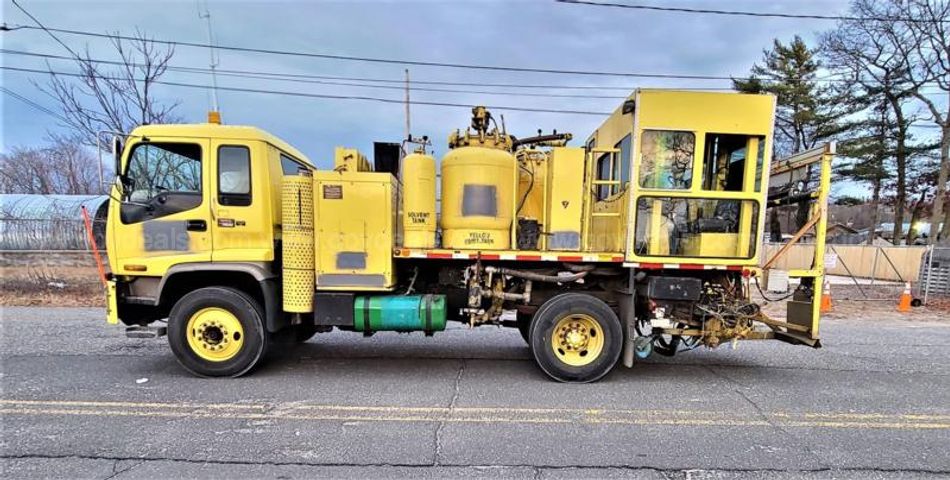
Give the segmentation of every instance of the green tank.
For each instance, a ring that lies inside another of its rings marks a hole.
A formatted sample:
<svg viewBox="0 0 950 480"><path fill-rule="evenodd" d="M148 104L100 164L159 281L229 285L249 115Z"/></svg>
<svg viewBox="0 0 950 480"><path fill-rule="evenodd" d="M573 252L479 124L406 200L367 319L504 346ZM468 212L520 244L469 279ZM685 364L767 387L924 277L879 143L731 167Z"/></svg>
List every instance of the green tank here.
<svg viewBox="0 0 950 480"><path fill-rule="evenodd" d="M446 304L444 295L421 295L357 296L354 302L354 330L363 332L384 331L398 331L402 332L417 331L431 332L444 330L446 322Z"/></svg>

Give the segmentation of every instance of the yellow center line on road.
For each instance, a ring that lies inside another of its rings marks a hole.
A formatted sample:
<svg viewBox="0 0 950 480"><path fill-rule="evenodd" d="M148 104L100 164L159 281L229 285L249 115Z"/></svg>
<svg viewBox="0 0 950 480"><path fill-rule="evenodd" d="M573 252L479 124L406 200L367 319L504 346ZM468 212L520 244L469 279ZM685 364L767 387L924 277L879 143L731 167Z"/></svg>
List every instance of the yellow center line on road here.
<svg viewBox="0 0 950 480"><path fill-rule="evenodd" d="M124 407L165 408L192 408L215 409L250 409L265 410L271 406L264 404L226 403L187 403L145 402L111 401L88 401L66 400L26 400L0 399L0 405L45 405L76 406L80 407L87 406L99 407L103 406Z"/></svg>
<svg viewBox="0 0 950 480"><path fill-rule="evenodd" d="M233 419L374 422L422 422L631 425L768 427L774 425L809 428L856 429L908 429L919 430L950 429L950 414L863 412L776 412L763 415L757 413L678 410L637 410L589 408L427 407L392 406L324 405L295 402L269 404L233 403L180 403L64 400L30 400L0 399L0 415L137 417L186 418L213 420Z"/></svg>

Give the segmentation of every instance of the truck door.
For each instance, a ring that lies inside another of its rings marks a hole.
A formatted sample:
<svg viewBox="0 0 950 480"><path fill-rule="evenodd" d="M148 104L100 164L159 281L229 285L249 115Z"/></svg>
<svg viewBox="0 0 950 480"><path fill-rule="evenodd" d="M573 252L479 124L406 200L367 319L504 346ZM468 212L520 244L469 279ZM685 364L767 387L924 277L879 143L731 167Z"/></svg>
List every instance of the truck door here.
<svg viewBox="0 0 950 480"><path fill-rule="evenodd" d="M210 261L212 248L210 186L209 141L205 139L166 139L152 137L130 144L123 180L122 199L113 199L113 212L118 212L119 220L111 222L110 254L116 257L113 263L117 274L161 276L171 266L178 263Z"/></svg>
<svg viewBox="0 0 950 480"><path fill-rule="evenodd" d="M213 261L269 261L273 259L273 247L272 238L273 224L270 205L270 187L268 183L267 144L257 141L211 140L214 170L213 177L214 192L212 203L215 222L211 226L214 238Z"/></svg>

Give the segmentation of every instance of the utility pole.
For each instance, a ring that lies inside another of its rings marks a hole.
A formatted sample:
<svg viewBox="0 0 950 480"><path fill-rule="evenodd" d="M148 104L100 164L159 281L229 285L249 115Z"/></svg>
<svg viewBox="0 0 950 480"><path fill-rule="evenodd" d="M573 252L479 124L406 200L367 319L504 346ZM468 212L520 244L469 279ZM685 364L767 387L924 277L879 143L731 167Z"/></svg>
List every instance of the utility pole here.
<svg viewBox="0 0 950 480"><path fill-rule="evenodd" d="M409 139L411 134L410 111L410 81L409 70L405 68L405 138Z"/></svg>
<svg viewBox="0 0 950 480"><path fill-rule="evenodd" d="M220 64L214 45L214 39L210 11L207 5L207 0L204 0L204 8L202 9L201 0L196 0L196 4L198 9L198 18L206 20L208 44L209 43L211 79L212 83L211 94L211 110L209 113L209 123L220 123L220 114L217 93L216 67Z"/></svg>

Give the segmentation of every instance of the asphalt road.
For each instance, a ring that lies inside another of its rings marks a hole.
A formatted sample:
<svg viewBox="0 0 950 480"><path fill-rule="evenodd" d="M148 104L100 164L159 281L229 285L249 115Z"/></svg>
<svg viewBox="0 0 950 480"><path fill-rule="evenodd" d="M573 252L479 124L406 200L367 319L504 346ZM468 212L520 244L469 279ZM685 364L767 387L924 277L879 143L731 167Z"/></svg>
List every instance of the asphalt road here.
<svg viewBox="0 0 950 480"><path fill-rule="evenodd" d="M816 350L773 342L740 342L738 349L697 350L671 359L653 358L628 370L620 367L596 385L563 385L548 380L534 364L515 330L455 327L437 336L379 334L367 340L357 334L334 332L279 352L248 378L202 380L190 376L178 366L164 340L128 340L119 328L106 325L100 309L2 308L0 477L126 478L187 477L216 478L386 477L647 478L747 478L763 476L786 478L909 478L950 476L950 323L917 323L863 319L828 321L824 327L824 349Z"/></svg>

